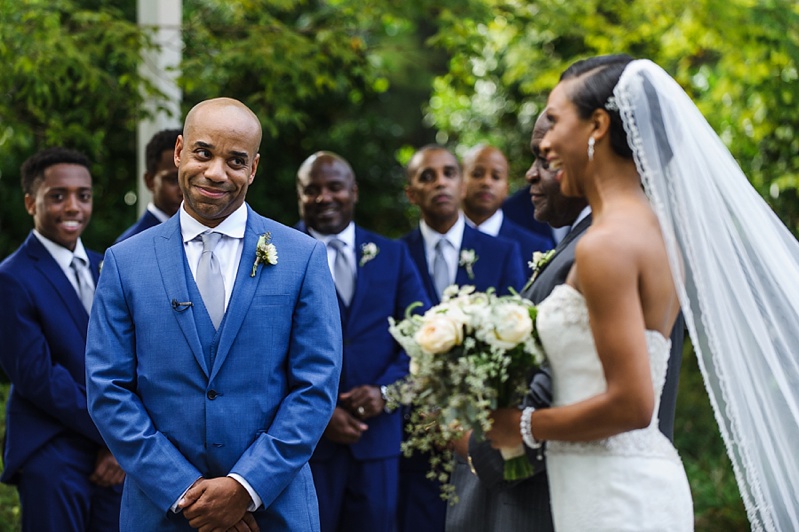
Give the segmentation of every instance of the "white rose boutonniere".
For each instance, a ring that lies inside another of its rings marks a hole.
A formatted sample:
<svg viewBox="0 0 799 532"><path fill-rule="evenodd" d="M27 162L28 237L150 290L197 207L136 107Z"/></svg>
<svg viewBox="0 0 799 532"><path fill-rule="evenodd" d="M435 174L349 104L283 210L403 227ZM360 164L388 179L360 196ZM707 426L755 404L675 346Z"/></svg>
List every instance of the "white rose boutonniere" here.
<svg viewBox="0 0 799 532"><path fill-rule="evenodd" d="M465 249L460 252L459 261L459 266L464 267L470 280L474 279L473 265L479 260L479 255L478 257L473 249Z"/></svg>
<svg viewBox="0 0 799 532"><path fill-rule="evenodd" d="M532 253L532 260L527 263L532 272L531 276L521 291L527 290L532 284L542 269L555 255L555 249L551 249L550 251L544 252L537 251Z"/></svg>
<svg viewBox="0 0 799 532"><path fill-rule="evenodd" d="M367 263L376 257L380 250L376 244L372 242L368 242L361 245L361 257L359 263L359 267L363 267Z"/></svg>
<svg viewBox="0 0 799 532"><path fill-rule="evenodd" d="M271 242L271 232L267 232L261 235L260 234L256 247L256 258L252 268L251 277L255 276L258 265L264 263L262 264L276 265L278 261L278 255L276 247Z"/></svg>

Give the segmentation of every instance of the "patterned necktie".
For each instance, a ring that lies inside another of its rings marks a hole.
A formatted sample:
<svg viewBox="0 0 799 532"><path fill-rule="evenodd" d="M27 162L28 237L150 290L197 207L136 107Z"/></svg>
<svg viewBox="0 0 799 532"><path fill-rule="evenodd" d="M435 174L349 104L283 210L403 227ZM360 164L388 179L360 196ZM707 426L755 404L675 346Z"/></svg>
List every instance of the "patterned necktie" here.
<svg viewBox="0 0 799 532"><path fill-rule="evenodd" d="M78 294L86 311L87 311L90 315L94 296L94 287L89 281L89 277L90 273L84 259L77 257L73 257L70 267L73 271L77 281L78 289Z"/></svg>
<svg viewBox="0 0 799 532"><path fill-rule="evenodd" d="M449 270L444 255L444 248L451 245L446 238L441 238L437 243L435 247L435 253L433 265L433 280L439 298L441 298L446 287L450 285L450 277Z"/></svg>
<svg viewBox="0 0 799 532"><path fill-rule="evenodd" d="M215 248L222 236L221 233L208 231L200 234L203 244L203 249L196 275L196 282L204 303L215 329L218 329L225 312L225 295L224 282L219 262L214 253Z"/></svg>
<svg viewBox="0 0 799 532"><path fill-rule="evenodd" d="M334 261L333 274L336 288L340 297L346 306L349 306L354 292L354 274L344 251L345 243L339 239L335 238L330 241L328 245L336 251L336 255Z"/></svg>

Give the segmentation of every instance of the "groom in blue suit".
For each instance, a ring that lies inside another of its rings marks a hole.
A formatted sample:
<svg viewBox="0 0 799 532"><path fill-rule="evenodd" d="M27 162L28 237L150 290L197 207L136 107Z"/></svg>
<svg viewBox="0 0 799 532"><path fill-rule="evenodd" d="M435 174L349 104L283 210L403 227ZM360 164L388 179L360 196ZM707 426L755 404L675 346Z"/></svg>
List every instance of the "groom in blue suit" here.
<svg viewBox="0 0 799 532"><path fill-rule="evenodd" d="M408 164L406 194L410 202L419 207L421 215L420 227L404 236L414 262L422 278L429 297L434 305L440 302L443 288L451 284L475 286L478 292L493 288L499 293L508 293L511 288L520 292L526 280L518 245L514 242L482 233L466 224L460 208L464 193L463 181L458 161L453 154L441 146L429 144L415 153ZM429 456L417 454L401 460L401 494L399 516L399 532L443 532L447 505L440 497L440 485L424 477L429 468Z"/></svg>
<svg viewBox="0 0 799 532"><path fill-rule="evenodd" d="M48 148L33 155L21 166L22 186L26 210L33 217L34 229L21 246L0 264L0 366L13 384L7 405L5 448L3 455L5 467L0 480L17 486L22 507L22 531L112 531L118 528L121 487L124 473L108 449L89 415L86 399L84 357L88 322L101 256L85 248L80 237L92 215L92 180L87 157L81 153L61 148Z"/></svg>
<svg viewBox="0 0 799 532"><path fill-rule="evenodd" d="M393 532L397 506L400 445L402 438L402 420L400 412L386 412L385 387L408 375L408 358L388 332L388 317L402 319L408 306L416 302L422 303L419 311L427 310L429 303L419 276L404 244L367 231L353 223L354 207L358 199L358 189L353 170L347 161L332 152L317 152L304 161L297 174L297 190L302 221L299 227L328 246L328 260L337 287L344 342L343 362L338 405L310 462L318 494L323 532Z"/></svg>
<svg viewBox="0 0 799 532"><path fill-rule="evenodd" d="M308 461L335 407L341 360L341 334L334 286L327 266L325 246L298 232L254 213L244 201L258 165L261 124L251 110L236 100L221 98L200 102L188 114L174 151L184 203L176 216L107 250L90 323L86 357L89 409L98 427L127 473L121 512L121 530L258 529L288 531L315 531L319 529L317 502Z"/></svg>

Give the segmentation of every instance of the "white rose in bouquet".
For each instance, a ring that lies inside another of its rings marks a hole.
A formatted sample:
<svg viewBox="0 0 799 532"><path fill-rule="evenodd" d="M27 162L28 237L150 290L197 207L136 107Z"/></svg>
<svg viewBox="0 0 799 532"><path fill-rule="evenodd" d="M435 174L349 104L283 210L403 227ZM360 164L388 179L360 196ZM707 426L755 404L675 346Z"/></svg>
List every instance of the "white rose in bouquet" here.
<svg viewBox="0 0 799 532"><path fill-rule="evenodd" d="M526 306L511 302L498 304L490 310L489 319L483 323L478 336L488 344L502 349L511 349L529 338L533 330L533 322L530 316L529 310Z"/></svg>
<svg viewBox="0 0 799 532"><path fill-rule="evenodd" d="M438 354L447 352L453 347L462 343L463 339L463 324L460 320L454 319L450 316L446 314L438 313L432 314L428 313L424 318L423 324L414 336L414 341L416 341L423 351L432 354Z"/></svg>

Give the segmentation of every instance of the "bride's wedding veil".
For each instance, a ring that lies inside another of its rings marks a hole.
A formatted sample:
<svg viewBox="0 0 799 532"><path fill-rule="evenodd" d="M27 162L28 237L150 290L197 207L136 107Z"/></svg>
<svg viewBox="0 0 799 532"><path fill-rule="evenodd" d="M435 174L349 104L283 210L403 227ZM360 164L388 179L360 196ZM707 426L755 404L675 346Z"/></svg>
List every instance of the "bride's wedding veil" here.
<svg viewBox="0 0 799 532"><path fill-rule="evenodd" d="M685 319L753 530L799 530L799 330L799 244L749 183L734 159L687 95L667 73L649 60L636 60L627 66L613 91L644 186L661 223Z"/></svg>

